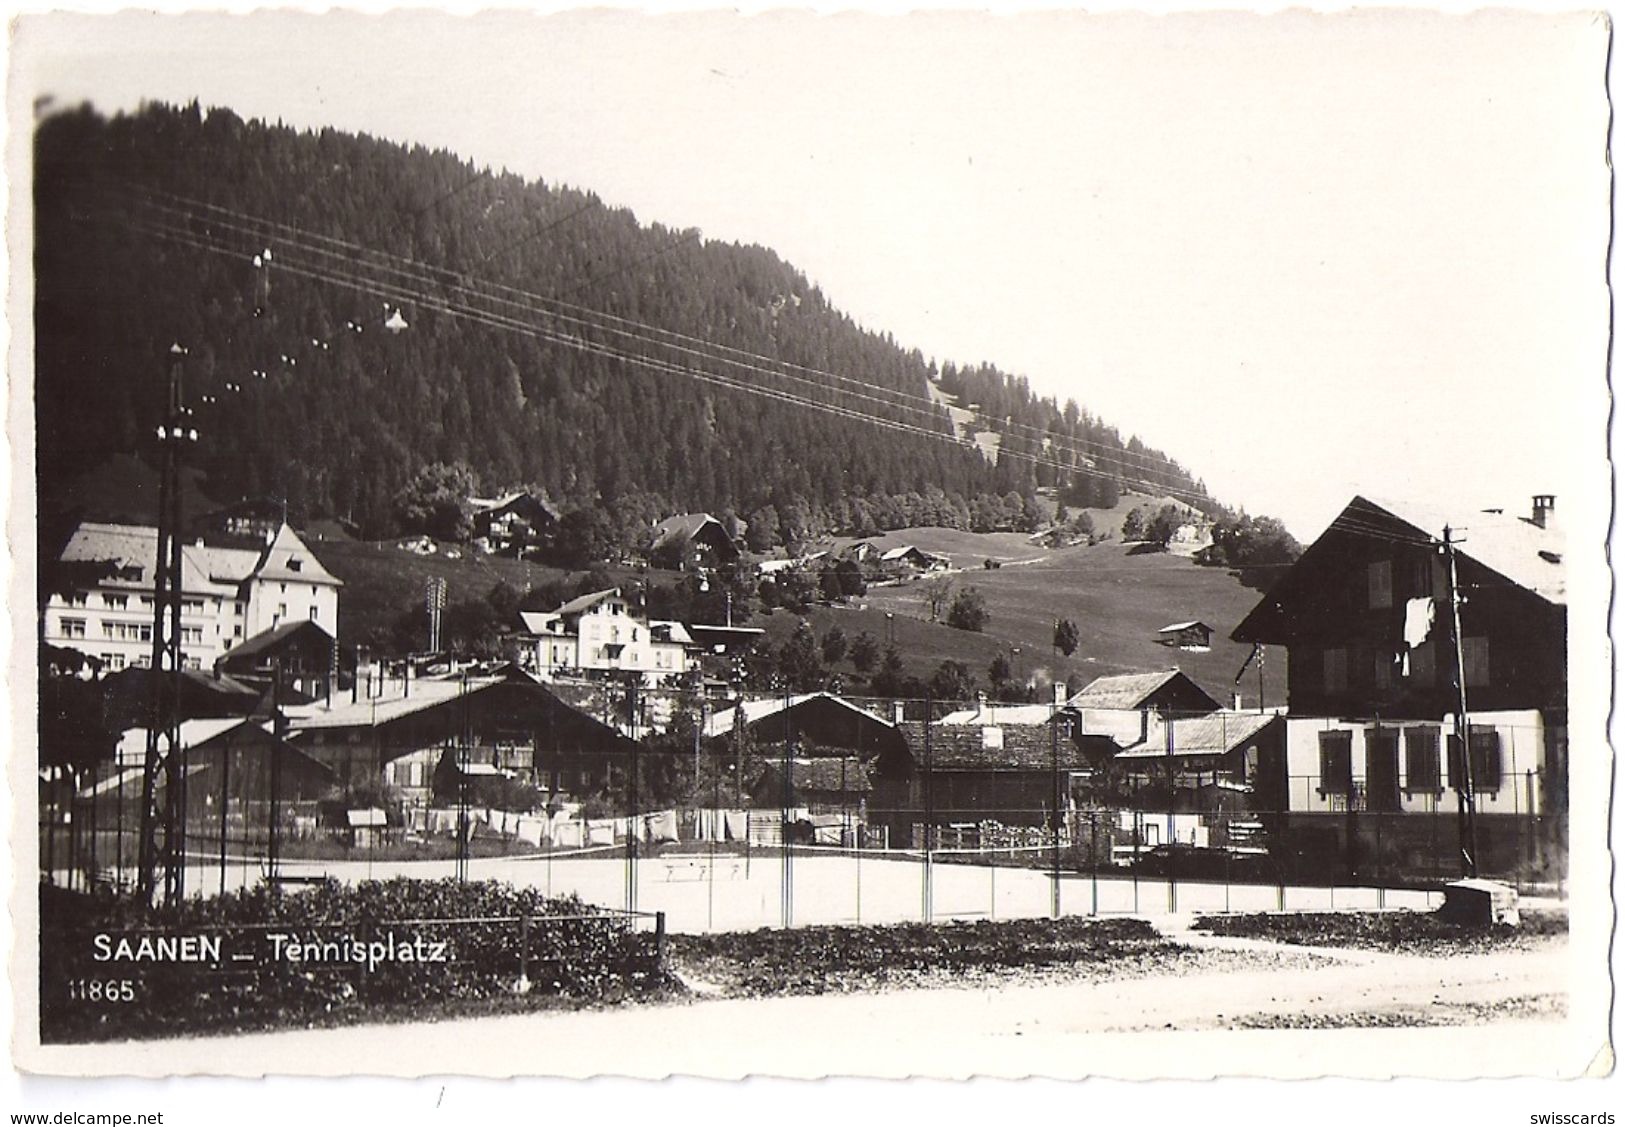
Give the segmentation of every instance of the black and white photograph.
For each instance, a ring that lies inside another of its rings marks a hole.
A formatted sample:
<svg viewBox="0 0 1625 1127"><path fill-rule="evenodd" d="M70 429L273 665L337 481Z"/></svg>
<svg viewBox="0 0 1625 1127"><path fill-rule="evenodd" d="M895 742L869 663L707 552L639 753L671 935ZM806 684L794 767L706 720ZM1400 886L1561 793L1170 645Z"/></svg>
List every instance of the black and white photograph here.
<svg viewBox="0 0 1625 1127"><path fill-rule="evenodd" d="M1604 12L494 11L34 12L12 22L9 80L12 1013L14 1067L43 1076L1370 1078L1575 1080L1540 1100L1474 1095L1486 1122L1599 1122L1612 1094L1580 1078L1611 1073L1610 230L1609 16ZM149 1115L175 1093L113 1105L80 1089L35 1088L22 1105Z"/></svg>

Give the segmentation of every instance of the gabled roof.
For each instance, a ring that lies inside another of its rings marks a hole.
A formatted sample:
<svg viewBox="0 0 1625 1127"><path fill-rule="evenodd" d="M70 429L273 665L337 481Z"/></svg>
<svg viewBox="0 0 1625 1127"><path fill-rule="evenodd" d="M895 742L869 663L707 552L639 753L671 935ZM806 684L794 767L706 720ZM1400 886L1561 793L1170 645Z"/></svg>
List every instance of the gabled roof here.
<svg viewBox="0 0 1625 1127"><path fill-rule="evenodd" d="M1465 555L1554 604L1564 604L1566 596L1564 554L1565 538L1558 528L1542 528L1524 519L1503 513L1480 512L1454 513L1421 503L1356 497L1331 526L1348 532L1351 521L1358 522L1361 509L1374 508L1401 520L1425 537L1440 538L1446 525L1451 526L1453 539L1459 539L1458 555Z"/></svg>
<svg viewBox="0 0 1625 1127"><path fill-rule="evenodd" d="M1172 754L1176 757L1221 757L1243 746L1281 718L1277 714L1223 710L1205 716L1173 720L1172 725ZM1128 760L1164 758L1169 756L1168 726L1154 719L1144 741L1124 749L1115 758Z"/></svg>
<svg viewBox="0 0 1625 1127"><path fill-rule="evenodd" d="M354 727L370 727L389 722L453 701L465 692L465 682L461 678L412 680L406 689L398 681L390 683L384 694L370 698L363 695L354 701L342 694L321 701L287 707L283 710L294 730ZM467 680L466 693L472 694L504 681L498 677Z"/></svg>
<svg viewBox="0 0 1625 1127"><path fill-rule="evenodd" d="M917 769L939 771L1046 771L1054 769L1068 770L1090 767L1093 762L1079 745L1062 730L1051 739L1051 724L1009 724L982 726L934 724L930 726L930 748L927 756L927 725L921 721L905 721L901 726Z"/></svg>
<svg viewBox="0 0 1625 1127"><path fill-rule="evenodd" d="M522 611L519 616L525 631L533 635L550 634L549 626L553 623L559 621L561 617L558 612L532 612Z"/></svg>
<svg viewBox="0 0 1625 1127"><path fill-rule="evenodd" d="M183 750L202 746L219 737L242 728L247 735L264 736L269 735L269 727L261 721L240 717L194 719L183 721L179 728L179 744ZM144 727L133 727L121 733L117 748L118 762L139 762L144 759L148 729ZM167 751L167 740L160 736L160 752Z"/></svg>
<svg viewBox="0 0 1625 1127"><path fill-rule="evenodd" d="M334 637L318 623L308 620L299 620L284 623L255 635L223 654L219 660L222 663L234 663L276 648L288 638L300 632L315 632L330 646Z"/></svg>
<svg viewBox="0 0 1625 1127"><path fill-rule="evenodd" d="M154 589L158 544L158 530L151 527L83 522L75 530L64 547L60 558L66 562L107 562L120 569L133 569L138 578L109 577L101 582L107 586L150 590ZM209 594L232 598L237 592L236 584L251 573L258 558L257 553L238 549L208 548L186 543L182 548L182 591L187 594ZM231 561L230 577L212 578L212 573L228 571L224 564Z"/></svg>
<svg viewBox="0 0 1625 1127"><path fill-rule="evenodd" d="M715 517L704 513L688 513L667 518L654 526L654 536L650 549L659 549L669 544L686 542L693 539L708 524L716 525L718 530L727 538L727 531Z"/></svg>
<svg viewBox="0 0 1625 1127"><path fill-rule="evenodd" d="M707 722L704 731L706 738L717 738L732 733L738 715L742 713L745 725L752 725L789 709L794 709L813 702L824 701L849 711L859 717L888 728L894 727L889 721L836 695L824 691L791 696L787 699L778 697L749 701L712 715Z"/></svg>
<svg viewBox="0 0 1625 1127"><path fill-rule="evenodd" d="M1098 678L1068 700L1067 705L1080 709L1139 709L1160 690L1179 679L1189 683L1182 688L1209 696L1179 669L1152 673L1116 675ZM1211 702L1214 708L1218 708L1218 702Z"/></svg>
<svg viewBox="0 0 1625 1127"><path fill-rule="evenodd" d="M560 606L552 615L560 617L566 617L583 613L594 606L608 599L620 596L620 588L616 587L581 595Z"/></svg>
<svg viewBox="0 0 1625 1127"><path fill-rule="evenodd" d="M468 497L468 504L475 514L494 513L522 504L527 507L533 507L556 521L559 515L557 508L545 499L519 489L493 498Z"/></svg>
<svg viewBox="0 0 1625 1127"><path fill-rule="evenodd" d="M1008 724L1029 725L1046 723L1055 710L1050 704L986 704L981 707L950 712L937 722L942 725L989 725Z"/></svg>
<svg viewBox="0 0 1625 1127"><path fill-rule="evenodd" d="M945 558L921 549L914 545L904 545L884 551L879 557L882 562L888 562L910 557L914 557L929 563Z"/></svg>
<svg viewBox="0 0 1625 1127"><path fill-rule="evenodd" d="M688 646L694 645L694 639L684 624L674 620L651 620L647 623L652 636L664 632L667 636L665 640L670 642Z"/></svg>
<svg viewBox="0 0 1625 1127"><path fill-rule="evenodd" d="M278 581L295 581L330 586L342 586L342 582L327 571L289 525L283 523L266 551L263 561L257 570L260 578Z"/></svg>
<svg viewBox="0 0 1625 1127"><path fill-rule="evenodd" d="M1234 640L1273 643L1285 641L1292 635L1295 607L1311 607L1319 595L1324 575L1347 566L1344 559L1352 539L1411 546L1412 551L1427 550L1438 544L1447 525L1451 531L1458 558L1495 574L1553 606L1566 606L1564 536L1557 528L1542 528L1524 519L1500 513L1453 513L1420 503L1377 500L1356 496L1276 583L1230 634Z"/></svg>

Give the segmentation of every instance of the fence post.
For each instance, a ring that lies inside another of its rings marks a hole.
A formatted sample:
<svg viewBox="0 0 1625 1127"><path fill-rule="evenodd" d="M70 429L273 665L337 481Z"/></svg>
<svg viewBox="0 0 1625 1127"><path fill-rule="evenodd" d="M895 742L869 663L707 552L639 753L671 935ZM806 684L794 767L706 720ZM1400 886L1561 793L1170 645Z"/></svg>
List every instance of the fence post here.
<svg viewBox="0 0 1625 1127"><path fill-rule="evenodd" d="M528 952L530 925L530 915L522 914L520 918L520 980L522 984L528 980Z"/></svg>

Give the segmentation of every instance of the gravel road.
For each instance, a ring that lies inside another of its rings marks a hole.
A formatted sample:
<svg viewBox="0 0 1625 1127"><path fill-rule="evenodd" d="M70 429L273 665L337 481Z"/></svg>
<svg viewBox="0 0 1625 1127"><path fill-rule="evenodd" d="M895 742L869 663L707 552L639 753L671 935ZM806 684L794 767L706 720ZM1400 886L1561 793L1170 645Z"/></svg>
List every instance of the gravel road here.
<svg viewBox="0 0 1625 1127"><path fill-rule="evenodd" d="M1306 948L1188 932L1168 920L1174 938L1196 949L1176 960L1177 973L1098 978L1043 971L973 985L780 998L706 999L668 1005L313 1030L75 1049L83 1054L109 1053L125 1072L468 1074L807 1076L838 1074L964 1076L1451 1075L1559 1075L1584 1068L1565 1020L1569 963L1563 938L1491 953L1443 958L1340 948Z"/></svg>

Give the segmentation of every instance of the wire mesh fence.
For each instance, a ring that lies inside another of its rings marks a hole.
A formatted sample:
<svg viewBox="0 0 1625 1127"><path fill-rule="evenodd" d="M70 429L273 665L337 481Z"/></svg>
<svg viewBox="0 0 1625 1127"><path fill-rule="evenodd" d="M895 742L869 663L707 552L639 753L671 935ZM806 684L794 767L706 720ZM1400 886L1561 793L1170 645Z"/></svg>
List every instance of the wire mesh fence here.
<svg viewBox="0 0 1625 1127"><path fill-rule="evenodd" d="M1449 722L1306 718L1259 714L846 700L825 695L766 698L755 712L705 716L609 754L576 747L520 766L531 801L506 804L467 786L391 803L374 819L326 803L229 792L199 773L167 842L184 856L184 894L207 895L262 883L414 876L502 880L629 911L662 911L676 931L1080 914L1432 906L1443 883L1473 868L1531 893L1561 894L1566 862L1565 744L1536 712L1476 716L1464 745ZM72 888L132 888L139 856L140 804L94 777L41 791L41 877ZM478 747L457 749L464 762L485 753Z"/></svg>

